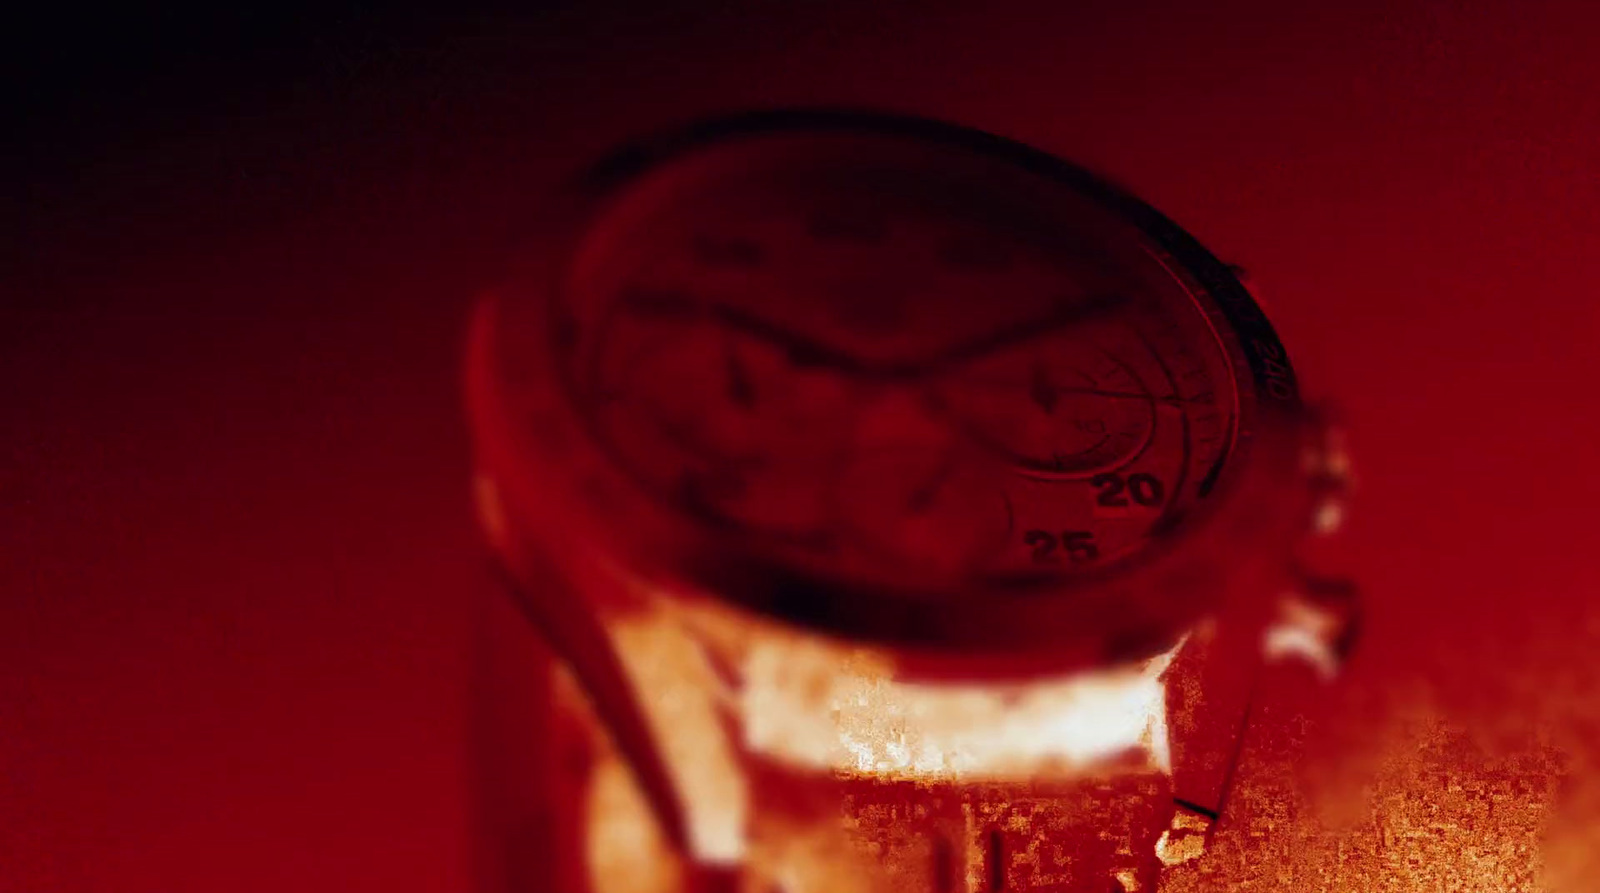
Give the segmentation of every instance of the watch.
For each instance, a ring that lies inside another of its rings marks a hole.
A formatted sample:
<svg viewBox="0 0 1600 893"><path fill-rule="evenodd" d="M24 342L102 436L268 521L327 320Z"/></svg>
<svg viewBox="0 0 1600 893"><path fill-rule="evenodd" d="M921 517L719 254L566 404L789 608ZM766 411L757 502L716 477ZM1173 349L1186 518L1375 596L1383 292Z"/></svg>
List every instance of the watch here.
<svg viewBox="0 0 1600 893"><path fill-rule="evenodd" d="M466 371L478 514L514 606L558 656L545 735L558 755L547 769L544 889L617 893L714 890L784 893L1152 890L1198 859L1227 802L1258 681L1291 655L1321 678L1335 673L1355 633L1355 592L1326 557L1342 519L1351 476L1341 429L1329 412L1303 403L1285 348L1239 275L1150 205L1074 164L993 134L921 118L853 110L784 110L719 117L643 141L607 157L545 201L538 229L472 317Z"/></svg>

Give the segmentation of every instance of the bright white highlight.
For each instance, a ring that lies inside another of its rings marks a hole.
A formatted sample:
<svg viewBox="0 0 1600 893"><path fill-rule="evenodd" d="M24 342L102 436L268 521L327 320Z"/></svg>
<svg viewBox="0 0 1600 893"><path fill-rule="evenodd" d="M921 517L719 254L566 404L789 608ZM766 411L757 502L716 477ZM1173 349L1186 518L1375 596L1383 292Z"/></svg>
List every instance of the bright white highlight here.
<svg viewBox="0 0 1600 893"><path fill-rule="evenodd" d="M842 670L838 658L759 644L750 650L741 707L747 746L771 758L792 764L891 778L936 778L1065 776L1092 769L1100 762L1134 752L1143 754L1151 769L1170 771L1164 691L1160 678L1171 658L1172 651L1137 666L1005 689L978 685L920 685L893 680L886 668Z"/></svg>

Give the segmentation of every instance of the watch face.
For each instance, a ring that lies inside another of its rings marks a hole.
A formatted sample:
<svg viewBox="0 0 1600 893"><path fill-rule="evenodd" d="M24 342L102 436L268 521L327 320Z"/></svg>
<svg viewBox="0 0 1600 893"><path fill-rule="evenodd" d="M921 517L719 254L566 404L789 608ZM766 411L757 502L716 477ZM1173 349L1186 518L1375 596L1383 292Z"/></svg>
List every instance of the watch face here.
<svg viewBox="0 0 1600 893"><path fill-rule="evenodd" d="M735 121L603 167L590 184L587 213L549 283L514 299L539 303L543 344L504 339L499 350L549 356L562 399L585 440L634 493L692 528L730 563L753 557L824 590L894 593L917 603L965 601L1039 584L1082 590L1121 576L1182 542L1238 459L1261 395L1293 402L1293 380L1271 329L1226 269L1161 215L1071 165L998 138L931 122L848 114L802 114Z"/></svg>
<svg viewBox="0 0 1600 893"><path fill-rule="evenodd" d="M1240 386L1229 353L1189 281L1134 225L1069 184L976 152L896 134L785 132L713 144L644 173L608 198L556 300L566 337L558 348L562 375L595 440L647 493L705 524L784 551L813 569L860 581L922 572L959 579L1081 574L1138 559L1157 537L1174 535L1217 478L1238 433Z"/></svg>

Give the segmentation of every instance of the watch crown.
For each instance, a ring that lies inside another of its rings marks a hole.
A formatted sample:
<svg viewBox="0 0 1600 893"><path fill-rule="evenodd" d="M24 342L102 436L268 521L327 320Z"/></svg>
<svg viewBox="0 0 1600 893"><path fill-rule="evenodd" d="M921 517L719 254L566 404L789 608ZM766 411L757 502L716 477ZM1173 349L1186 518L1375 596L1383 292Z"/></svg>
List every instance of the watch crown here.
<svg viewBox="0 0 1600 893"><path fill-rule="evenodd" d="M1323 679L1328 680L1337 675L1352 647L1356 632L1356 588L1350 579L1302 575L1299 585L1281 598L1276 616L1265 631L1263 641L1264 655L1270 663L1297 657L1309 664Z"/></svg>
<svg viewBox="0 0 1600 893"><path fill-rule="evenodd" d="M1307 408L1307 428L1301 454L1301 468L1312 496L1308 535L1314 537L1332 535L1342 527L1348 501L1354 482L1346 434L1334 411L1325 405L1316 405Z"/></svg>
<svg viewBox="0 0 1600 893"><path fill-rule="evenodd" d="M1310 493L1309 516L1289 568L1290 583L1265 631L1262 646L1269 663L1294 658L1307 662L1324 680L1335 677L1349 654L1356 635L1358 615L1357 592L1354 582L1340 572L1338 531L1343 527L1354 479L1346 435L1336 410L1324 403L1307 407L1300 467Z"/></svg>

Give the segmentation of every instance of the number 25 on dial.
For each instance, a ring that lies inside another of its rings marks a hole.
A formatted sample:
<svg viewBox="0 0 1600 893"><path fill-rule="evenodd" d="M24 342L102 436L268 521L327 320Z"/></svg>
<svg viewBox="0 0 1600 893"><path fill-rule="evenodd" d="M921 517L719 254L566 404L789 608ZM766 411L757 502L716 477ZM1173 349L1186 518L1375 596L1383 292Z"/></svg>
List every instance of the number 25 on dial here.
<svg viewBox="0 0 1600 893"><path fill-rule="evenodd" d="M1037 564L1060 564L1064 553L1067 561L1074 564L1092 561L1099 557L1099 550L1094 541L1094 533L1089 531L1066 531L1058 533L1042 530L1029 530L1024 533L1022 541L1032 549L1031 560Z"/></svg>

